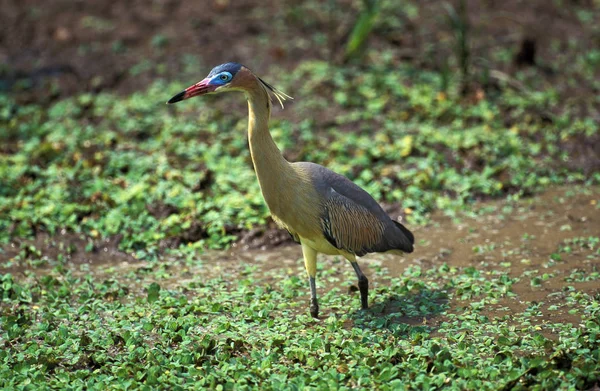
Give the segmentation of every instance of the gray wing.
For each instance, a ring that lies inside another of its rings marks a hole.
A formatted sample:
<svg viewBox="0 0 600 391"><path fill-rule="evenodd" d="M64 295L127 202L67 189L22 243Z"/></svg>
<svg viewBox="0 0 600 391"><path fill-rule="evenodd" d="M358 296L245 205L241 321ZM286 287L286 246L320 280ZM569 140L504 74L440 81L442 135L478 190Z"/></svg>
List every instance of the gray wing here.
<svg viewBox="0 0 600 391"><path fill-rule="evenodd" d="M383 252L391 250L399 250L412 253L414 240L412 233L402 225L390 219L377 202L364 190L345 177L316 164L303 162L299 164L312 174L313 181L317 190L323 198L321 219L322 231L327 240L335 247L361 256L371 252Z"/></svg>
<svg viewBox="0 0 600 391"><path fill-rule="evenodd" d="M381 248L381 243L385 230L384 223L366 208L356 203L350 199L338 193L332 188L323 205L323 212L321 216L321 221L323 233L326 239L335 247L360 256L370 252L374 252Z"/></svg>

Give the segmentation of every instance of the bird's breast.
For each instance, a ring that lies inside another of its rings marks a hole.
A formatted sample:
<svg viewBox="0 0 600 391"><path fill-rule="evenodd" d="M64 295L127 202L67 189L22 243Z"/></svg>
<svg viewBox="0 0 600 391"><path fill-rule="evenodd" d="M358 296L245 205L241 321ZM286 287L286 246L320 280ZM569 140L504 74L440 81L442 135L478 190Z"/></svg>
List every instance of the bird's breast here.
<svg viewBox="0 0 600 391"><path fill-rule="evenodd" d="M318 195L304 183L300 182L294 186L289 185L279 190L276 196L264 194L266 202L269 208L274 220L278 225L287 230L294 236L313 238L319 238L322 234L320 219L322 203Z"/></svg>
<svg viewBox="0 0 600 391"><path fill-rule="evenodd" d="M293 236L315 238L322 236L318 214L318 212L312 208L307 207L301 203L280 203L279 206L288 204L288 207L284 208L273 208L269 206L274 221L281 227L289 231Z"/></svg>

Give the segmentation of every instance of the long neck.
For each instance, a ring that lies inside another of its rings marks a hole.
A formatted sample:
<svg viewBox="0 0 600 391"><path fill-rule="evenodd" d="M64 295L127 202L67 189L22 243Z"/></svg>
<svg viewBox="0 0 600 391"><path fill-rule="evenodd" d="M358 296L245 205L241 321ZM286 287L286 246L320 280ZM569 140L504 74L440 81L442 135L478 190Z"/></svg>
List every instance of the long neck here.
<svg viewBox="0 0 600 391"><path fill-rule="evenodd" d="M271 104L267 93L264 88L257 83L256 87L246 93L248 101L249 113L249 122L248 129L249 145L252 159L262 192L267 204L273 213L277 213L281 198L277 196L288 187L289 181L295 176L292 167L284 158L273 140L268 128Z"/></svg>

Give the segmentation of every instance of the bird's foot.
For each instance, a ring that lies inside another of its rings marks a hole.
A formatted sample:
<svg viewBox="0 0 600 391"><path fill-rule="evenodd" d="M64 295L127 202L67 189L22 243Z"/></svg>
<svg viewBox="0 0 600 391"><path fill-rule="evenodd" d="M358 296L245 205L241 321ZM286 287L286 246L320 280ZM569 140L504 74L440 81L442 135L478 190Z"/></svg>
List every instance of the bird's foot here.
<svg viewBox="0 0 600 391"><path fill-rule="evenodd" d="M316 298L312 298L310 302L310 313L313 318L318 319L319 308L318 303Z"/></svg>

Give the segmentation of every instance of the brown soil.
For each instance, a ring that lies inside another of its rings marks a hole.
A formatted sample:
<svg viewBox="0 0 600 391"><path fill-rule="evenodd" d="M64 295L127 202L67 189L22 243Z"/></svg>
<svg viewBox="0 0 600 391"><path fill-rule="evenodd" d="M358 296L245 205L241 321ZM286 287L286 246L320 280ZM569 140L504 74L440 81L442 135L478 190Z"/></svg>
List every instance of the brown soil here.
<svg viewBox="0 0 600 391"><path fill-rule="evenodd" d="M10 262L7 270L17 274L32 268L29 264L21 262L26 259L39 260L41 267L50 260L56 261L62 257L66 262L72 265L88 264L101 265L105 264L137 261L134 257L118 250L120 240L119 236L111 238L92 240L76 234L66 232L51 236L46 233L39 233L34 240L15 240L9 245L0 249L0 261Z"/></svg>
<svg viewBox="0 0 600 391"><path fill-rule="evenodd" d="M179 79L183 71L201 77L214 65L230 60L240 61L265 74L272 65L292 70L298 62L310 59L340 60L344 42L358 13L357 2L346 0L334 0L335 12L327 11L319 1L206 0L202 1L163 0L149 2L137 0L87 1L57 0L0 0L0 89L21 90L20 96L26 101L43 102L82 91L116 90L123 93L142 89L156 78ZM541 81L571 91L568 95L582 102L598 93L596 87L582 83L567 83L571 77L552 67L556 54L552 46L557 46L563 55L569 56L600 44L600 34L594 26L600 24L600 12L592 1L566 0L563 5L545 0L521 1L517 0L495 1L468 1L468 16L471 24L472 56L475 60L485 58L491 67L511 74L524 67L537 67L543 71L539 76ZM397 13L405 25L400 29L381 26L370 36L369 45L374 48L389 49L397 53L399 61L411 61L422 67L439 68L452 51L452 35L443 1L420 1L418 18L410 19L401 6ZM511 50L515 59L510 66L495 64L489 53L499 48ZM184 58L188 54L199 56L198 69L187 69ZM323 45L316 45L307 38L316 33L324 34ZM591 21L585 24L577 13L587 13Z"/></svg>

